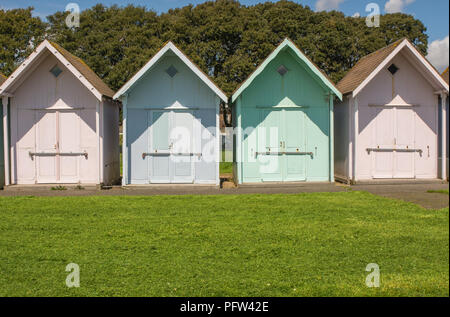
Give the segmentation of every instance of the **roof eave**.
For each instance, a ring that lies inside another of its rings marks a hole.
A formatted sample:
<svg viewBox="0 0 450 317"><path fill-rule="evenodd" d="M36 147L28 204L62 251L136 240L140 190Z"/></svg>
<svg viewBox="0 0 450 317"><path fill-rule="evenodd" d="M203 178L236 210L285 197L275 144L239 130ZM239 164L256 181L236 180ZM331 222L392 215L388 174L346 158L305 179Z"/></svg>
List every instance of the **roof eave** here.
<svg viewBox="0 0 450 317"><path fill-rule="evenodd" d="M102 101L103 95L61 54L58 49L51 44L48 40L44 40L27 58L0 87L0 95L6 94L8 88L15 83L30 66L44 51L46 49L52 54L67 68L72 72L83 85L100 101Z"/></svg>
<svg viewBox="0 0 450 317"><path fill-rule="evenodd" d="M170 50L182 60L185 65L199 77L220 99L226 103L228 102L228 98L226 94L192 61L179 49L176 46L173 42L169 41L166 45L161 48L150 60L144 67L143 67L123 86L119 90L114 96L113 99L121 99L124 95L128 94L129 91L155 64Z"/></svg>
<svg viewBox="0 0 450 317"><path fill-rule="evenodd" d="M296 54L330 90L332 93L342 101L343 95L337 88L319 69L294 43L294 42L287 38L285 38L259 66L255 70L237 89L233 94L231 100L233 104L242 93L246 89L250 86L254 79L261 73L272 60L276 58L280 52L282 50L287 46L293 50Z"/></svg>

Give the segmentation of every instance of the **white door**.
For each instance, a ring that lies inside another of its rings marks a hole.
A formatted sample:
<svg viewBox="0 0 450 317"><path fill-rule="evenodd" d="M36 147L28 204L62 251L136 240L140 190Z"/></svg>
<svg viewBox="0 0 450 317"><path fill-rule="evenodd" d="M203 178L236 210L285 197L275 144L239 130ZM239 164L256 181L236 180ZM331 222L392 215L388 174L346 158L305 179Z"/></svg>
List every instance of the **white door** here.
<svg viewBox="0 0 450 317"><path fill-rule="evenodd" d="M80 117L76 111L37 111L36 116L36 153L33 154L36 161L36 170L37 178L36 182L41 184L50 183L76 183L80 181L80 161L81 156L80 131Z"/></svg>
<svg viewBox="0 0 450 317"><path fill-rule="evenodd" d="M170 183L170 145L169 141L170 119L170 111L149 111L148 118L149 134L149 152L147 158L148 162L149 178L149 183Z"/></svg>
<svg viewBox="0 0 450 317"><path fill-rule="evenodd" d="M414 128L415 114L413 109L404 107L393 107L378 110L378 114L375 119L374 142L374 147L371 153L373 156L373 178L378 179L409 179L415 177L415 132Z"/></svg>
<svg viewBox="0 0 450 317"><path fill-rule="evenodd" d="M415 158L416 152L413 152L415 147L415 137L414 124L415 114L413 109L407 108L395 108L395 138L394 145L397 150L394 154L394 178L406 179L415 178Z"/></svg>
<svg viewBox="0 0 450 317"><path fill-rule="evenodd" d="M171 111L172 119L171 118L170 140L170 145L171 157L170 161L171 165L171 183L194 183L194 122L193 113L189 111Z"/></svg>
<svg viewBox="0 0 450 317"><path fill-rule="evenodd" d="M80 160L81 158L80 153L82 152L81 148L80 133L80 118L78 113L73 111L59 111L58 130L58 141L57 145L60 155L58 156L59 160L59 182L64 183L77 183L80 179Z"/></svg>
<svg viewBox="0 0 450 317"><path fill-rule="evenodd" d="M56 155L57 151L57 112L53 111L37 111L36 116L37 123L36 126L36 154L35 158L36 166L36 178L37 183L56 183L58 179L58 163Z"/></svg>
<svg viewBox="0 0 450 317"><path fill-rule="evenodd" d="M147 156L149 169L149 182L158 184L167 183L194 183L194 163L195 157L194 148L194 117L192 111L166 110L149 111L148 123L149 125L149 152Z"/></svg>
<svg viewBox="0 0 450 317"><path fill-rule="evenodd" d="M374 140L374 147L375 151L370 153L373 155L373 178L378 179L386 179L393 178L394 153L393 151L395 139L394 124L394 108L385 108L383 109L377 109L378 111L375 121Z"/></svg>

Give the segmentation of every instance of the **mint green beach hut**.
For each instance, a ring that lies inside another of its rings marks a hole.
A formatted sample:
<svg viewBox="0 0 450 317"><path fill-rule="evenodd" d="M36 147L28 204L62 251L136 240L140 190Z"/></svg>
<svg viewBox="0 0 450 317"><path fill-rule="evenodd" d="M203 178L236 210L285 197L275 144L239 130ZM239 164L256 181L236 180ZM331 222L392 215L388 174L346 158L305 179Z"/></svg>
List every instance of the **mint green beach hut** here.
<svg viewBox="0 0 450 317"><path fill-rule="evenodd" d="M232 99L234 113L235 141L234 175L237 183L286 182L334 182L333 131L333 106L335 98L342 100L342 94L335 86L301 50L290 39L285 39L233 94Z"/></svg>

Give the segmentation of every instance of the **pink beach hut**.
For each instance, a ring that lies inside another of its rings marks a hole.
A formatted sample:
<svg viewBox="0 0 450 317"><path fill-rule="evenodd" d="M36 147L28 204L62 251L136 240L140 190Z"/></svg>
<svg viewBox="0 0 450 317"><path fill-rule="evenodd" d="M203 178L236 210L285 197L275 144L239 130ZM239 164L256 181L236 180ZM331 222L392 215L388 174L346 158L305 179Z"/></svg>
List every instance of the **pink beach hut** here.
<svg viewBox="0 0 450 317"><path fill-rule="evenodd" d="M112 184L120 178L119 141L119 103L112 101L114 93L84 62L56 44L44 40L35 50L0 87L0 93L3 110L3 121L10 124L3 124L4 144L5 185L44 184Z"/></svg>
<svg viewBox="0 0 450 317"><path fill-rule="evenodd" d="M438 149L442 147L444 154L447 145L445 133L439 133L439 126L443 125L445 131L446 119L446 102L449 90L449 86L436 70L414 46L409 40L402 39L361 59L339 83L338 87L344 95L344 100L335 105L335 178L349 183L382 180L446 179L446 167L445 160L438 160Z"/></svg>

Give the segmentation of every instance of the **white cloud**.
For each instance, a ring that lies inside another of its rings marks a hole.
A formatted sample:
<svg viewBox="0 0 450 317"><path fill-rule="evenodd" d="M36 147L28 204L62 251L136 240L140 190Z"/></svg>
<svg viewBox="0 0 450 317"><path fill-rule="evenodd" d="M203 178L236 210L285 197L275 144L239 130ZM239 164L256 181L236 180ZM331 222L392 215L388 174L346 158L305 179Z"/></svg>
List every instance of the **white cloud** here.
<svg viewBox="0 0 450 317"><path fill-rule="evenodd" d="M362 16L361 15L359 12L355 12L352 17L354 18L358 18Z"/></svg>
<svg viewBox="0 0 450 317"><path fill-rule="evenodd" d="M403 12L403 9L408 5L414 2L416 0L389 0L385 5L385 11L388 13L394 13Z"/></svg>
<svg viewBox="0 0 450 317"><path fill-rule="evenodd" d="M449 66L449 36L447 36L441 40L435 40L429 45L427 59L442 73L445 69L445 68Z"/></svg>
<svg viewBox="0 0 450 317"><path fill-rule="evenodd" d="M318 0L316 3L316 11L333 10L338 10L341 3L345 1L346 0Z"/></svg>

